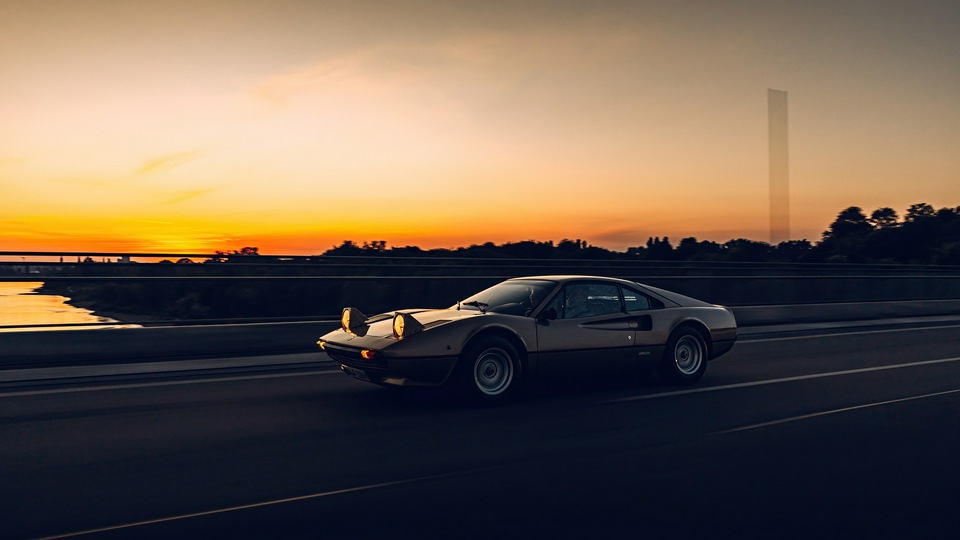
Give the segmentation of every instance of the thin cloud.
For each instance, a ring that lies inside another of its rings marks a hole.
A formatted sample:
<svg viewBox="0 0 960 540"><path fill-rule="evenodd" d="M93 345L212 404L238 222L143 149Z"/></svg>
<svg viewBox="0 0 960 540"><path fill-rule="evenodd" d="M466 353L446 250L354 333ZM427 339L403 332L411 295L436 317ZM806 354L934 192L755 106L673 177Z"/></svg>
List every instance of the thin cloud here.
<svg viewBox="0 0 960 540"><path fill-rule="evenodd" d="M221 189L221 187L211 187L209 188L201 188L182 191L173 195L173 196L160 202L159 205L170 205L182 203L196 198L201 197Z"/></svg>
<svg viewBox="0 0 960 540"><path fill-rule="evenodd" d="M24 162L23 158L14 156L12 157L5 157L7 158L0 157L0 167L9 165L13 165L20 164Z"/></svg>
<svg viewBox="0 0 960 540"><path fill-rule="evenodd" d="M654 236L654 234L646 236L636 229L630 228L616 229L604 230L596 233L586 232L583 235L589 238L591 243L608 247L611 246L638 246L644 244L648 236Z"/></svg>
<svg viewBox="0 0 960 540"><path fill-rule="evenodd" d="M312 95L343 94L380 97L385 94L395 98L397 91L410 91L416 95L427 92L434 98L451 99L450 92L454 90L468 93L495 94L510 90L524 81L531 71L571 71L577 73L594 65L599 58L611 62L631 60L644 41L633 32L613 30L584 41L571 41L566 33L558 30L523 34L500 32L485 32L427 43L392 43L360 49L338 57L324 59L312 64L266 77L253 87L252 94L255 99L276 105L283 105L295 98Z"/></svg>
<svg viewBox="0 0 960 540"><path fill-rule="evenodd" d="M198 158L201 154L200 150L195 150L165 155L148 161L134 172L139 175L147 174L170 170L185 164Z"/></svg>

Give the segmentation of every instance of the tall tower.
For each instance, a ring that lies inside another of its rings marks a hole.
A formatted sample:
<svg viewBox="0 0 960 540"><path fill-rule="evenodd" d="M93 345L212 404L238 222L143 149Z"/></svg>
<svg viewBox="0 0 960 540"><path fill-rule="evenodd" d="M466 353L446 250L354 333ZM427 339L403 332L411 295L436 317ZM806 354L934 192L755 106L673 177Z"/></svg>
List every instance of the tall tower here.
<svg viewBox="0 0 960 540"><path fill-rule="evenodd" d="M770 242L775 245L790 239L788 135L787 92L768 88L769 165L770 201Z"/></svg>

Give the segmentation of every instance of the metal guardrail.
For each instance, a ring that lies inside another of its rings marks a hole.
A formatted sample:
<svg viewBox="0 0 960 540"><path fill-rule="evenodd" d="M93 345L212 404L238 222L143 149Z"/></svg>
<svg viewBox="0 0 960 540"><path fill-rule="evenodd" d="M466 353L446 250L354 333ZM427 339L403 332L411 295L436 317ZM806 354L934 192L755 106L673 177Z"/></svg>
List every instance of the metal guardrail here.
<svg viewBox="0 0 960 540"><path fill-rule="evenodd" d="M30 367L161 361L191 358L319 352L315 344L318 337L337 327L339 320L235 325L231 324L173 327L138 328L129 330L91 331L16 332L0 335L3 346L0 356L0 370ZM839 321L839 326L884 325L883 320L902 317L924 317L923 324L954 325L960 320L960 300L932 302L881 302L874 304L847 303L831 305L734 307L734 312L742 327Z"/></svg>
<svg viewBox="0 0 960 540"><path fill-rule="evenodd" d="M45 282L68 281L72 282L97 281L125 282L136 281L323 281L374 281L397 280L420 280L509 279L527 274L485 274L481 275L429 275L423 276L401 275L383 275L375 276L353 275L331 276L271 276L251 275L229 276L53 276L49 275L19 276L0 276L0 282ZM952 280L960 280L960 275L951 276L933 275L880 275L860 274L854 275L838 274L834 275L793 276L789 275L686 275L682 276L670 275L621 275L616 277L636 281L650 280L665 281L712 280L817 280L876 280L887 279L922 280L934 278ZM594 275L605 275L608 273L598 273Z"/></svg>
<svg viewBox="0 0 960 540"><path fill-rule="evenodd" d="M889 287L891 281L901 282L904 290L919 290L930 284L958 293L946 296L960 298L960 267L927 265L812 263L778 263L620 260L616 259L583 259L479 258L464 256L288 256L178 253L80 252L30 252L0 251L0 257L18 256L25 260L0 262L0 282L27 282L122 283L171 281L188 283L218 281L226 283L359 282L402 282L429 280L450 283L468 280L500 280L523 275L570 273L609 275L670 287L700 283L701 290L742 289L749 284L764 284L768 287L808 282L807 288L823 283L842 288L847 284L861 287L870 282ZM176 326L336 320L335 314L309 317L260 317L163 320L130 320L123 323L144 326ZM222 262L183 264L25 261L26 257L88 258L120 257L134 259L181 258L226 259ZM87 327L114 326L118 323L83 323L62 325L66 327ZM5 325L1 329L49 327L51 325ZM16 269L27 268L36 269L36 273L17 273ZM918 297L895 300L927 299Z"/></svg>
<svg viewBox="0 0 960 540"><path fill-rule="evenodd" d="M70 267L100 264L126 264L115 262L105 263L97 261L89 262L25 260L41 258L125 258L137 265L136 259L204 259L208 261L225 258L229 263L266 267L280 266L285 267L367 267L380 263L388 263L392 266L420 268L435 265L445 268L462 268L493 267L514 268L520 266L546 267L568 265L585 265L618 268L633 266L642 268L723 270L732 268L816 270L829 269L871 272L898 270L909 273L921 271L939 273L959 273L960 266L922 264L874 263L869 264L825 262L812 263L802 262L700 261L651 260L631 258L625 254L616 254L609 258L581 258L479 257L467 254L443 256L426 255L422 256L378 255L369 254L359 255L244 255L223 253L129 252L57 252L35 251L0 251L0 257L18 257L24 260L0 261L0 266L55 266Z"/></svg>

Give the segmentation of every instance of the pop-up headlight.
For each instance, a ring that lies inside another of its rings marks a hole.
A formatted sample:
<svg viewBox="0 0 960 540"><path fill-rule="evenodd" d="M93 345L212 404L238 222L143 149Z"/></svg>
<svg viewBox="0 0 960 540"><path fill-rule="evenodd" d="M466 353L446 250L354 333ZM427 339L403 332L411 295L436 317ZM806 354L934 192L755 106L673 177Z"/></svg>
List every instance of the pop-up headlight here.
<svg viewBox="0 0 960 540"><path fill-rule="evenodd" d="M342 329L350 333L355 333L357 329L363 327L367 318L365 315L356 308L351 307L347 307L343 309L341 320Z"/></svg>
<svg viewBox="0 0 960 540"><path fill-rule="evenodd" d="M404 313L399 313L394 316L393 325L394 336L400 339L407 337L419 332L423 329L423 325L412 316L412 315Z"/></svg>

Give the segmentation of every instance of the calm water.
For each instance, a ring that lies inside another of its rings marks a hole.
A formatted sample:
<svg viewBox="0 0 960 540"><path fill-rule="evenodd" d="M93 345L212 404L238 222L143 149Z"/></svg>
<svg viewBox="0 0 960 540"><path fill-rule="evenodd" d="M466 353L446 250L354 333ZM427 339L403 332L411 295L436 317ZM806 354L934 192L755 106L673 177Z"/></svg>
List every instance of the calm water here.
<svg viewBox="0 0 960 540"><path fill-rule="evenodd" d="M34 293L41 286L43 282L0 282L0 332L18 330L43 330L85 327L45 327L23 328L2 328L23 325L52 325L86 323L109 323L118 321L109 318L93 315L91 311L69 305L66 297ZM113 326L96 326L95 328L108 328Z"/></svg>

